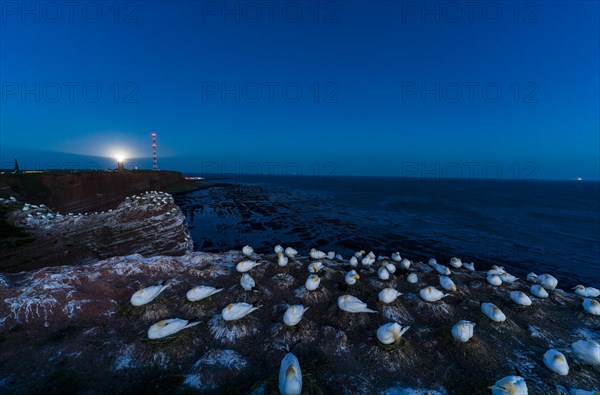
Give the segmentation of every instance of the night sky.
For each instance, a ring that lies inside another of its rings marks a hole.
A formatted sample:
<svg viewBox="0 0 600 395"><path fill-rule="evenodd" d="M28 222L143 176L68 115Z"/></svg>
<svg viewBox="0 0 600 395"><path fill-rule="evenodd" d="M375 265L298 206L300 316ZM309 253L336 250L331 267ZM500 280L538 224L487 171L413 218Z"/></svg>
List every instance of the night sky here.
<svg viewBox="0 0 600 395"><path fill-rule="evenodd" d="M160 168L194 172L291 172L351 175L434 175L514 178L599 179L600 137L599 31L600 9L598 1L539 1L535 2L387 1L148 1L126 2L39 2L0 2L0 78L2 85L0 116L0 167L11 167L16 156L25 168L110 166L115 154L127 155L129 166L151 167L150 132L158 132Z"/></svg>

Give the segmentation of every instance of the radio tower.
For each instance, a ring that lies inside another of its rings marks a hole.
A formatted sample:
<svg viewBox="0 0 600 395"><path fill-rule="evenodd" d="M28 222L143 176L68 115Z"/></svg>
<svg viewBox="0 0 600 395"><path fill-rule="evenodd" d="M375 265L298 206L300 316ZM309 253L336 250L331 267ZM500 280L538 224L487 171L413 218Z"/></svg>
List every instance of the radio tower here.
<svg viewBox="0 0 600 395"><path fill-rule="evenodd" d="M156 138L156 134L154 131L151 136L152 136L152 140L153 158L153 169L154 171L158 171L157 159L157 155L156 148L157 150Z"/></svg>

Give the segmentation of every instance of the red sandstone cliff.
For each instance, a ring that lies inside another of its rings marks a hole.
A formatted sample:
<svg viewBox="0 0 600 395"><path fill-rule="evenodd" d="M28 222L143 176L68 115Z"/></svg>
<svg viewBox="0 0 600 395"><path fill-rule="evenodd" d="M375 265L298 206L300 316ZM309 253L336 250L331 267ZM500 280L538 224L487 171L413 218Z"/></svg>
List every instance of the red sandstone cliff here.
<svg viewBox="0 0 600 395"><path fill-rule="evenodd" d="M172 196L166 193L153 192L126 198L113 210L86 215L80 214L59 214L44 206L32 205L15 200L5 200L0 203L0 213L4 222L0 228L0 271L15 272L59 265L82 264L121 255L140 254L145 256L162 255L182 255L192 250L193 246L188 230L185 218L174 202Z"/></svg>
<svg viewBox="0 0 600 395"><path fill-rule="evenodd" d="M19 200L35 204L44 204L56 211L64 212L81 213L114 209L128 196L151 190L162 191L173 193L197 188L202 184L185 180L181 173L170 171L127 171L122 173L107 171L89 171L85 172L53 172L0 175L0 196L16 196Z"/></svg>

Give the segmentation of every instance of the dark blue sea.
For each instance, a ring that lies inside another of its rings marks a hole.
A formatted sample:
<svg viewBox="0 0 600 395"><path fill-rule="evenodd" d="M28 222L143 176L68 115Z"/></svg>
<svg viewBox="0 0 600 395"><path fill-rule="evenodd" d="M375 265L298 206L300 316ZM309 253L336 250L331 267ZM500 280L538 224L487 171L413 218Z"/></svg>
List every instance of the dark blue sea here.
<svg viewBox="0 0 600 395"><path fill-rule="evenodd" d="M259 253L272 253L275 245L293 246L305 255L312 247L339 252L347 258L357 250L373 251L378 255L388 255L395 251L412 260L426 260L433 257L446 265L453 256L475 263L477 270L485 270L494 264L503 266L513 274L523 277L532 270L539 274L549 272L559 279L562 288L580 283L600 287L600 183L584 181L510 181L418 179L367 177L322 177L225 176L211 180L212 187L177 197L177 202L186 215L197 250L215 252L236 249L250 243Z"/></svg>

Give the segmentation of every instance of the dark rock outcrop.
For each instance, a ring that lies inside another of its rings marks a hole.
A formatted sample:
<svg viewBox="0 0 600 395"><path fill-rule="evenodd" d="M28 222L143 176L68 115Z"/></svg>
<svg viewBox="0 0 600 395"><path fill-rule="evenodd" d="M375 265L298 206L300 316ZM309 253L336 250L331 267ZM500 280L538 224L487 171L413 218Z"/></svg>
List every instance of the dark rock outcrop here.
<svg viewBox="0 0 600 395"><path fill-rule="evenodd" d="M374 269L360 268L361 279L354 287L344 284L345 262L324 260L321 287L309 295L299 292L307 277L308 258L292 259L287 267L278 267L275 256L255 256L262 264L250 272L257 284L254 292L243 291L234 265L243 258L240 252L213 254L195 252L179 257L119 257L88 265L55 267L0 277L0 359L3 363L0 376L0 392L38 392L50 388L63 392L136 393L141 391L276 394L279 364L288 346L301 362L305 393L398 394L490 394L488 387L501 377L517 374L525 378L531 394L559 394L558 386L590 389L599 383L600 367L584 364L568 349L571 343L586 338L600 340L600 318L583 312L580 298L556 288L547 299L535 299L529 308L516 305L508 299L510 290L528 291L530 285L523 280L495 288L486 282L485 273L456 269L452 275L458 291L436 303L426 303L417 296L421 287L438 284L438 275L427 265L415 262L410 269L418 273L419 282L411 285L405 281L406 272L399 270L386 282L379 280ZM201 324L161 340L149 341L146 332L149 326L167 317L199 320ZM375 335L378 327L392 320L411 327L397 345L381 346ZM171 286L149 305L133 308L128 299L138 288L169 281ZM228 303L245 301L262 307L240 321L226 324L219 315ZM546 368L541 358L550 347L565 353L571 369L567 376L559 376ZM337 298L344 293L357 296L375 310L376 314L350 314L338 309ZM449 333L453 325L463 318L476 323L474 337L467 343L457 343ZM191 303L184 298L187 290L200 283L225 289L207 300ZM298 326L290 328L283 325L282 318L286 305L301 303L310 308ZM492 322L480 312L480 302L494 302L508 317L504 323ZM387 306L377 300L377 295L383 287L394 287L404 294Z"/></svg>

